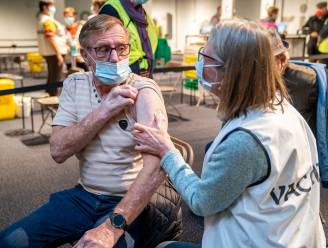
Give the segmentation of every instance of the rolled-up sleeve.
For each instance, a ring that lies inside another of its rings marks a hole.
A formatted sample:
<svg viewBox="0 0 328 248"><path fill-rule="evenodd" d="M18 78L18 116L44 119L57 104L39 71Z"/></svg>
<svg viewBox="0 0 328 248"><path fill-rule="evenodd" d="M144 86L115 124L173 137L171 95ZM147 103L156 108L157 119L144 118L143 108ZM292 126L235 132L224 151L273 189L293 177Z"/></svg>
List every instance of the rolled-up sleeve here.
<svg viewBox="0 0 328 248"><path fill-rule="evenodd" d="M75 81L73 77L69 77L64 81L63 86L63 87L59 100L59 107L54 119L52 123L52 126L69 126L73 125L77 123L77 111L75 99L76 86Z"/></svg>

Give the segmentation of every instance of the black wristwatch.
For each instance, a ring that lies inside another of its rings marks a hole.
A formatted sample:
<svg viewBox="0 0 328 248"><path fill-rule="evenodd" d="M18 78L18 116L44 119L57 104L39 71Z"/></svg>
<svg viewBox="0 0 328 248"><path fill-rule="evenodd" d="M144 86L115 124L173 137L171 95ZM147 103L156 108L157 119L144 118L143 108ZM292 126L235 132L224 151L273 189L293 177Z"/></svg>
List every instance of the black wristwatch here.
<svg viewBox="0 0 328 248"><path fill-rule="evenodd" d="M126 221L125 217L121 214L117 213L113 213L109 216L110 222L111 220L111 225L116 228L121 229L125 231L127 230L128 226L126 222Z"/></svg>

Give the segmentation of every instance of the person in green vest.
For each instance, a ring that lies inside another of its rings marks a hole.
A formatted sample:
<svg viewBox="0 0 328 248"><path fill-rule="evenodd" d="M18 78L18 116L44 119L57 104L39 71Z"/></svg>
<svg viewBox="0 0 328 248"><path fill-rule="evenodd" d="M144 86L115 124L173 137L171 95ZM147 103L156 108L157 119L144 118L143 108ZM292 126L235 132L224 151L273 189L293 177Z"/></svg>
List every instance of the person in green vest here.
<svg viewBox="0 0 328 248"><path fill-rule="evenodd" d="M141 5L147 2L147 0L108 0L106 4L100 10L99 14L103 14L113 16L121 20L124 25L128 30L130 34L130 41L131 49L129 61L130 68L133 72L142 76L152 78L152 73L154 66L154 56L157 46L158 39L156 34L156 30L149 16Z"/></svg>
<svg viewBox="0 0 328 248"><path fill-rule="evenodd" d="M326 19L326 20L323 27L321 29L319 35L318 44L318 52L322 54L328 54L328 19ZM322 63L328 65L328 59L324 58L319 60L319 63Z"/></svg>
<svg viewBox="0 0 328 248"><path fill-rule="evenodd" d="M156 18L154 18L152 19L156 32L156 34L158 38L162 38L163 37L162 32L162 28L159 24Z"/></svg>

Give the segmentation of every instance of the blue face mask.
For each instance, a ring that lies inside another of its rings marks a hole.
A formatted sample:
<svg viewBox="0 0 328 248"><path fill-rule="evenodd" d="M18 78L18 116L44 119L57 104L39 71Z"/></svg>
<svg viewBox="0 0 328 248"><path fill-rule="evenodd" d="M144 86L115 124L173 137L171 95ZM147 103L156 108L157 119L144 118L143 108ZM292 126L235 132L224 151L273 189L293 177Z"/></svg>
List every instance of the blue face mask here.
<svg viewBox="0 0 328 248"><path fill-rule="evenodd" d="M144 3L148 2L148 0L131 0L131 2L137 4L137 5L142 4L146 4Z"/></svg>
<svg viewBox="0 0 328 248"><path fill-rule="evenodd" d="M73 23L74 25L75 19L74 17L66 17L65 16L64 21L66 25L67 26L71 26Z"/></svg>
<svg viewBox="0 0 328 248"><path fill-rule="evenodd" d="M96 69L94 72L95 76L105 85L116 85L121 83L126 80L131 72L131 70L129 66L129 58L127 58L116 63L107 62L99 61L95 61L89 54L89 57L93 60L96 65Z"/></svg>
<svg viewBox="0 0 328 248"><path fill-rule="evenodd" d="M54 16L56 12L56 7L54 6L49 6L48 11L50 15Z"/></svg>
<svg viewBox="0 0 328 248"><path fill-rule="evenodd" d="M197 61L195 66L196 68L196 73L198 80L199 84L206 90L210 92L213 92L213 90L218 87L216 86L222 84L222 82L210 82L206 81L203 77L203 68L206 67L219 67L219 65L204 65L204 58L202 55L198 61Z"/></svg>

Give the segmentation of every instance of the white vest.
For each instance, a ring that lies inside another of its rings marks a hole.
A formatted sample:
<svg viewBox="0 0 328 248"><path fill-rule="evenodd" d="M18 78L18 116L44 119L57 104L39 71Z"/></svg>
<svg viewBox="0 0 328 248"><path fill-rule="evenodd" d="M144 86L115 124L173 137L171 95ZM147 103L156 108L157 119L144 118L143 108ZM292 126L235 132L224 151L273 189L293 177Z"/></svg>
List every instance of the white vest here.
<svg viewBox="0 0 328 248"><path fill-rule="evenodd" d="M46 21L50 20L55 23L56 27L56 31L54 36L56 44L57 44L62 55L68 54L67 53L67 41L65 33L65 29L64 26L54 19L53 17L42 14L41 13L38 21L37 36L38 40L39 52L44 56L49 56L56 55L56 53L54 49L46 38L45 35L45 31L43 26Z"/></svg>
<svg viewBox="0 0 328 248"><path fill-rule="evenodd" d="M202 243L202 247L208 248L265 247L284 247L296 248L300 247L315 248L326 247L325 235L319 215L320 199L320 187L318 169L318 159L315 139L306 122L301 115L287 102L283 104L284 113L279 106L275 111L267 112L256 110L249 111L247 115L234 119L226 124L217 137L206 154L204 161L205 167L214 149L226 135L239 128L247 129L259 140L267 153L270 166L268 177L255 185L249 186L229 208L222 212L205 218L205 229Z"/></svg>

